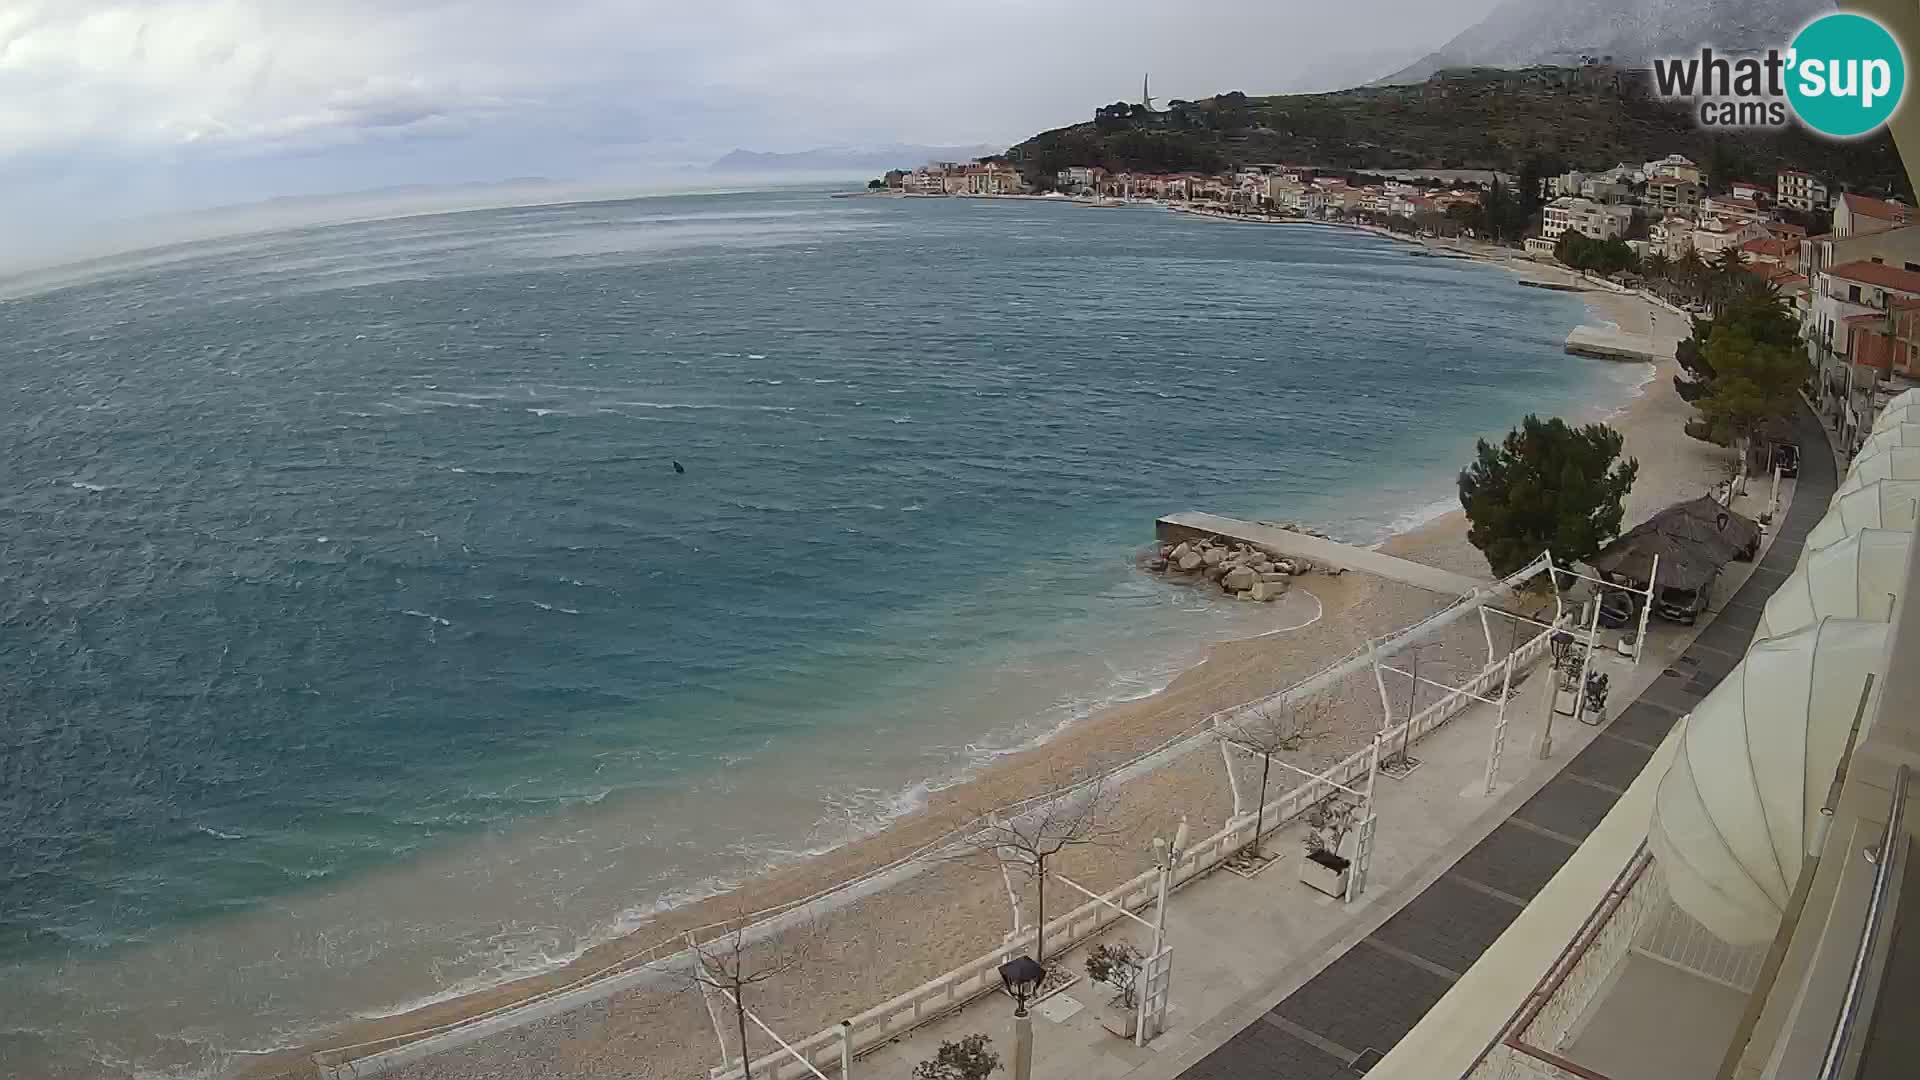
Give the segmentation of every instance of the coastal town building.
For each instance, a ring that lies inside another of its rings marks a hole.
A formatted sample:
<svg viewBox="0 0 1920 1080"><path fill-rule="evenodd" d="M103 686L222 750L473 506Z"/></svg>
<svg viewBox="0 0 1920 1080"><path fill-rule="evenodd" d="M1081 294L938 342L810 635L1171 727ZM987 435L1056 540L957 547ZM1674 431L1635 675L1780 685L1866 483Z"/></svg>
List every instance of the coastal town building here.
<svg viewBox="0 0 1920 1080"><path fill-rule="evenodd" d="M1920 299L1897 298L1889 302L1886 312L1851 316L1849 329L1850 349L1847 359L1853 364L1875 370L1883 377L1920 378Z"/></svg>
<svg viewBox="0 0 1920 1080"><path fill-rule="evenodd" d="M1880 199L1853 193L1844 193L1834 202L1833 231L1836 238L1844 239L1849 237L1888 230L1908 222L1910 209L1897 201Z"/></svg>
<svg viewBox="0 0 1920 1080"><path fill-rule="evenodd" d="M1056 172L1056 184L1059 189L1075 193L1082 193L1098 191L1106 176L1106 170L1096 166L1073 166Z"/></svg>
<svg viewBox="0 0 1920 1080"><path fill-rule="evenodd" d="M1542 211L1541 238L1555 243L1562 234L1570 230L1580 232L1591 238L1602 240L1624 235L1632 220L1631 208L1598 203L1585 198L1561 197L1547 204Z"/></svg>
<svg viewBox="0 0 1920 1080"><path fill-rule="evenodd" d="M1762 222L1769 220L1770 216L1768 212L1751 201L1723 195L1705 197L1699 203L1697 214L1702 220L1712 217L1720 218L1725 221Z"/></svg>
<svg viewBox="0 0 1920 1080"><path fill-rule="evenodd" d="M1909 270L1869 260L1856 260L1827 268L1819 277L1811 298L1813 340L1829 355L1844 357L1849 351L1851 320L1854 316L1871 314L1884 315L1891 301L1920 299L1920 270ZM1825 359L1816 354L1814 360Z"/></svg>
<svg viewBox="0 0 1920 1080"><path fill-rule="evenodd" d="M1652 212L1691 215L1698 209L1702 194L1702 187L1698 180L1672 176L1659 176L1648 180L1645 191L1645 201Z"/></svg>
<svg viewBox="0 0 1920 1080"><path fill-rule="evenodd" d="M1671 154L1659 160L1648 162L1643 166L1642 171L1649 183L1659 179L1677 179L1698 185L1703 182L1702 172L1694 162L1682 155Z"/></svg>
<svg viewBox="0 0 1920 1080"><path fill-rule="evenodd" d="M1828 202L1828 190L1824 182L1812 174L1801 170L1783 169L1776 174L1776 201L1778 205L1802 211L1811 211L1825 208Z"/></svg>

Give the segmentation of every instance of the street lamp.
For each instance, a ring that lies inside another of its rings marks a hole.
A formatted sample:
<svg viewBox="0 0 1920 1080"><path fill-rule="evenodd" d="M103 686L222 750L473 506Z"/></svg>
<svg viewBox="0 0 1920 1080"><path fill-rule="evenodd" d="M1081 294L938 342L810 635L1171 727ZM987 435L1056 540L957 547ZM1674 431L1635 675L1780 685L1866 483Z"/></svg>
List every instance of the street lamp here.
<svg viewBox="0 0 1920 1080"><path fill-rule="evenodd" d="M1030 956L1023 954L999 966L998 970L1007 994L1015 1001L1014 1022L1014 1049L1011 1069L1013 1080L1030 1080L1032 1055L1032 1024L1026 1005L1038 991L1046 975L1046 969Z"/></svg>

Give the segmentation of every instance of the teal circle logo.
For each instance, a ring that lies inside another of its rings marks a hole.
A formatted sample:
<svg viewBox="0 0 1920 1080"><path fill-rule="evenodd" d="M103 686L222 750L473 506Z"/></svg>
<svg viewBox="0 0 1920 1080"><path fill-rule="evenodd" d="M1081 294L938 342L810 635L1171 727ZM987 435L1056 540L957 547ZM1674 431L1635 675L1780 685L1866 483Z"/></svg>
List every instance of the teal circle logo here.
<svg viewBox="0 0 1920 1080"><path fill-rule="evenodd" d="M1905 64L1901 46L1879 22L1859 14L1830 14L1808 23L1792 41L1786 94L1797 116L1811 128L1828 136L1849 137L1864 134L1884 125L1900 102L1904 91Z"/></svg>

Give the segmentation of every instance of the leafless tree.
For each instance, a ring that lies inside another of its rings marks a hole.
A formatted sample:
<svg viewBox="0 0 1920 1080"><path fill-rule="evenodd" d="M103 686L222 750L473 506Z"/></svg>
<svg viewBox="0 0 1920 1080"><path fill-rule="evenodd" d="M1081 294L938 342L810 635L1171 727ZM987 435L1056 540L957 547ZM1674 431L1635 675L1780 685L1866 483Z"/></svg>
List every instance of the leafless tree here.
<svg viewBox="0 0 1920 1080"><path fill-rule="evenodd" d="M793 971L815 957L826 936L824 924L814 919L758 937L750 933L746 918L741 918L728 933L703 941L688 940L693 956L687 976L688 985L709 993L717 992L728 1002L737 1026L743 1080L751 1080L752 1055L748 1042L748 1017L747 992L752 988Z"/></svg>
<svg viewBox="0 0 1920 1080"><path fill-rule="evenodd" d="M1069 848L1085 846L1115 846L1121 830L1113 821L1115 800L1106 789L1106 777L1098 776L1081 783L1055 776L1041 794L1004 814L996 812L981 816L984 823L957 846L952 857L969 862L991 857L1003 870L1010 862L1036 886L1035 959L1045 964L1046 884L1050 860Z"/></svg>
<svg viewBox="0 0 1920 1080"><path fill-rule="evenodd" d="M1312 735L1324 716L1327 705L1317 696L1302 702L1265 702L1242 710L1232 719L1223 719L1217 728L1222 738L1261 759L1262 767L1254 833L1246 851L1255 859L1260 858L1266 798L1273 755L1296 750Z"/></svg>

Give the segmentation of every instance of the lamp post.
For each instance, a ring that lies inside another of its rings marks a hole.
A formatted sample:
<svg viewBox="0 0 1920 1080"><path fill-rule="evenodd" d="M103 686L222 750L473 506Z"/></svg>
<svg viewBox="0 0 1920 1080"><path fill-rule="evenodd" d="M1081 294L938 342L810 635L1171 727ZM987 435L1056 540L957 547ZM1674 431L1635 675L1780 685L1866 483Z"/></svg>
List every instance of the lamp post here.
<svg viewBox="0 0 1920 1080"><path fill-rule="evenodd" d="M998 970L1007 993L1015 1001L1014 1022L1014 1044L1011 1067L1012 1080L1030 1080L1033 1042L1031 1019L1026 1005L1037 992L1046 974L1044 967L1030 956L1023 954L999 966Z"/></svg>
<svg viewBox="0 0 1920 1080"><path fill-rule="evenodd" d="M1539 747L1538 757L1543 761L1552 756L1552 733L1553 715L1557 710L1558 702L1574 642L1572 635L1564 631L1556 630L1549 639L1553 660L1553 674L1549 681L1548 707Z"/></svg>

